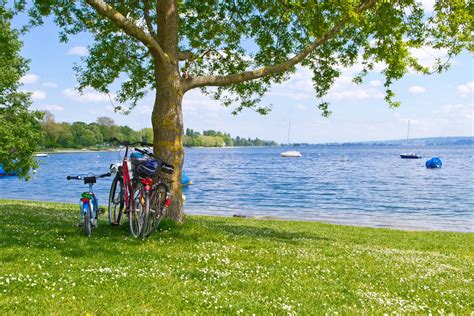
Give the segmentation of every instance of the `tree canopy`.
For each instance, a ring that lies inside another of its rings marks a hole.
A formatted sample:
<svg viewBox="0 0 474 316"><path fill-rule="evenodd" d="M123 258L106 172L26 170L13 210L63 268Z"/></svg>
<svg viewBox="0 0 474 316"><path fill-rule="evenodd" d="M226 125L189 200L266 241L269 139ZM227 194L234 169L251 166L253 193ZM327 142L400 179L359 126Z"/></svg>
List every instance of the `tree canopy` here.
<svg viewBox="0 0 474 316"><path fill-rule="evenodd" d="M0 162L8 172L16 172L19 177L28 177L29 170L36 166L36 161L33 155L37 142L40 138L41 134L38 127L41 116L40 112L28 110L31 103L29 94L18 90L20 86L19 80L25 74L28 69L28 61L20 56L19 53L22 45L18 38L19 32L11 27L12 11L5 9L5 3L0 0L0 123Z"/></svg>
<svg viewBox="0 0 474 316"><path fill-rule="evenodd" d="M61 28L61 40L66 41L70 35L85 31L91 32L95 40L89 47L89 54L76 68L80 89L89 86L109 94L110 85L123 74L127 79L122 82L117 94L117 101L133 106L151 89L156 88L154 59L166 60L169 56L162 46L159 29L166 27L160 10L175 2L179 16L179 65L185 91L198 87L227 106L233 106L235 114L245 108L253 108L265 114L269 105L259 103L272 84L285 81L299 63L311 69L318 106L326 116L330 112L324 97L341 72L340 68L362 63L364 68L354 80L358 83L377 64L382 64L385 78L386 100L390 106L398 106L391 88L393 83L411 70L426 74L445 70L449 65L449 59L466 48L473 52L471 31L474 27L474 3L468 0L437 0L432 11L426 16L421 2L413 0L336 0L314 1L291 0L277 1L260 0L204 1L114 1L88 0L84 2L49 0L38 0L30 11L33 25L41 23L43 16L53 14L57 23ZM422 66L412 54L412 50L427 46L447 51L447 60L438 60L430 67ZM24 1L18 1L18 8L24 8ZM128 110L120 105L117 109Z"/></svg>

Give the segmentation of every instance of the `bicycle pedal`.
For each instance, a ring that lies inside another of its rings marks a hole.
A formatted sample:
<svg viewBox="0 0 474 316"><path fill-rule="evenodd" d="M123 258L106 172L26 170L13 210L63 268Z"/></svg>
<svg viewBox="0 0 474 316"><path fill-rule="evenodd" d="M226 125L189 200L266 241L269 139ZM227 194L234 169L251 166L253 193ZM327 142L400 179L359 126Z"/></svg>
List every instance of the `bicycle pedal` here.
<svg viewBox="0 0 474 316"><path fill-rule="evenodd" d="M99 207L99 212L100 214L104 214L105 212L105 208L101 207Z"/></svg>

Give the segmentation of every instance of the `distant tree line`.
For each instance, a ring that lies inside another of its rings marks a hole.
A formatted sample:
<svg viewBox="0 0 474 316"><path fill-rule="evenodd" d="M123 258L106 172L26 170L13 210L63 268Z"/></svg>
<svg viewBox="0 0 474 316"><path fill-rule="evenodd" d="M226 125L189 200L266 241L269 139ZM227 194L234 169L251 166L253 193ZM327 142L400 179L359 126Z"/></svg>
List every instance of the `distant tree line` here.
<svg viewBox="0 0 474 316"><path fill-rule="evenodd" d="M221 147L228 146L226 147L239 146L275 146L279 144L273 141L268 141L257 138L253 139L247 138L241 138L238 136L233 139L229 133L223 133L219 131L210 130L206 130L201 133L188 128L185 133L183 138L183 142L184 146L189 147L201 146L204 147Z"/></svg>
<svg viewBox="0 0 474 316"><path fill-rule="evenodd" d="M133 142L149 138L152 142L152 132L151 128L135 131L127 126L118 126L110 117L100 117L93 123L75 122L71 123L63 122L56 122L53 115L49 112L45 110L41 125L43 136L39 146L47 149L62 148L74 148L99 147L108 144L108 140L114 137L121 140Z"/></svg>
<svg viewBox="0 0 474 316"><path fill-rule="evenodd" d="M56 122L53 114L45 110L40 127L43 136L38 147L49 149L62 148L73 148L102 147L110 145L108 140L114 137L120 140L131 142L142 141L153 142L153 132L152 128L146 128L136 131L127 126L119 126L110 117L99 117L94 123L75 122L71 123L63 122ZM195 146L210 147L239 146L272 146L277 144L272 141L264 141L257 138L253 140L238 137L232 138L230 134L211 130L203 131L202 134L191 129L187 129L183 139L184 146L191 147Z"/></svg>

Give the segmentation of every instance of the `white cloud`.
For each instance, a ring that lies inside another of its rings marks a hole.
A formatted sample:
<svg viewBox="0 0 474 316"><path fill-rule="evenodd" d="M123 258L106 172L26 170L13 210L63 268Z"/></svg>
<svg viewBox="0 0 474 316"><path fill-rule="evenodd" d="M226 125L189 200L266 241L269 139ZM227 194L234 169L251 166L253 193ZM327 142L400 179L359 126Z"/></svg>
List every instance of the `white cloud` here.
<svg viewBox="0 0 474 316"><path fill-rule="evenodd" d="M458 86L457 89L458 93L462 96L465 97L474 92L474 81L472 81Z"/></svg>
<svg viewBox="0 0 474 316"><path fill-rule="evenodd" d="M357 74L362 68L362 64L358 64L353 67L347 68L341 68L342 74L334 83L328 94L324 99L329 101L356 100L381 99L385 96L377 87L381 86L381 82L377 80L373 80L368 84L357 85L352 81L355 74ZM313 85L311 69L306 68L299 68L294 76L288 81L276 87L272 90L271 94L275 96L281 96L296 100L302 100L316 97L315 96L315 89ZM377 69L381 69L382 65L381 65Z"/></svg>
<svg viewBox="0 0 474 316"><path fill-rule="evenodd" d="M40 90L19 90L22 92L31 93L31 98L34 100L38 100L45 99L46 97L46 93L44 91Z"/></svg>
<svg viewBox="0 0 474 316"><path fill-rule="evenodd" d="M396 129L406 131L407 121L410 120L410 138L442 136L473 136L473 116L474 106L463 104L447 104L440 106L435 106L432 112L425 112L421 114L413 112L395 116L393 120L389 120L377 129L380 131L385 128L387 130L393 130L393 136Z"/></svg>
<svg viewBox="0 0 474 316"><path fill-rule="evenodd" d="M63 111L64 109L64 107L60 105L52 104L50 105L42 105L37 107L42 110L53 111Z"/></svg>
<svg viewBox="0 0 474 316"><path fill-rule="evenodd" d="M339 101L348 100L346 101L377 99L382 99L384 96L383 92L372 86L362 85L357 85L352 82L352 76L344 75L337 79L329 92L327 96L327 100L332 101Z"/></svg>
<svg viewBox="0 0 474 316"><path fill-rule="evenodd" d="M373 87L378 87L382 85L381 81L379 80L373 80L369 82L369 85Z"/></svg>
<svg viewBox="0 0 474 316"><path fill-rule="evenodd" d="M447 60L447 58L448 54L446 49L436 49L431 47L425 46L424 47L418 48L414 48L410 49L410 52L413 57L417 58L419 62L422 66L429 67L433 65L435 63L436 59L441 59L442 61Z"/></svg>
<svg viewBox="0 0 474 316"><path fill-rule="evenodd" d="M362 62L362 58L359 56L358 60L353 66L349 67L340 67L340 69L342 73L342 75L354 75L360 73L364 68L364 66ZM372 70L368 70L369 73L379 73L385 69L387 65L383 62L378 62L376 63L375 63L373 68Z"/></svg>
<svg viewBox="0 0 474 316"><path fill-rule="evenodd" d="M410 92L414 94L421 94L426 92L426 88L425 88L421 86L412 86L407 90Z"/></svg>
<svg viewBox="0 0 474 316"><path fill-rule="evenodd" d="M115 95L111 94L109 99L109 95L100 93L88 88L84 90L82 94L77 91L73 89L68 88L63 91L63 94L68 98L75 101L84 103L88 103L93 102L93 103L106 102L110 102L110 99L114 99Z"/></svg>
<svg viewBox="0 0 474 316"><path fill-rule="evenodd" d="M139 105L135 110L139 112L141 114L151 114L153 110L152 106L146 105Z"/></svg>
<svg viewBox="0 0 474 316"><path fill-rule="evenodd" d="M33 91L29 91L32 92L31 98L34 100L36 100L45 99L46 97L46 93L43 91L39 90L35 90Z"/></svg>
<svg viewBox="0 0 474 316"><path fill-rule="evenodd" d="M420 0L420 1L425 12L429 13L433 12L434 8L434 3L435 5L436 0Z"/></svg>
<svg viewBox="0 0 474 316"><path fill-rule="evenodd" d="M443 106L438 110L434 112L437 113L443 114L443 118L448 118L454 121L455 120L464 119L468 120L472 120L473 118L474 106L472 105L456 104L448 104Z"/></svg>
<svg viewBox="0 0 474 316"><path fill-rule="evenodd" d="M105 108L105 110L106 112L115 113L115 110L113 106L111 105L107 105Z"/></svg>
<svg viewBox="0 0 474 316"><path fill-rule="evenodd" d="M29 84L36 83L39 78L40 77L34 74L29 74L20 78L20 83L25 84Z"/></svg>
<svg viewBox="0 0 474 316"><path fill-rule="evenodd" d="M193 112L198 112L202 113L219 111L225 109L219 102L199 93L196 89L186 94L186 96L183 100L183 108L188 111Z"/></svg>
<svg viewBox="0 0 474 316"><path fill-rule="evenodd" d="M306 105L302 104L296 104L295 107L296 109L301 110L305 110L307 109Z"/></svg>
<svg viewBox="0 0 474 316"><path fill-rule="evenodd" d="M75 46L71 48L70 48L67 53L69 55L86 56L89 54L87 47L83 46Z"/></svg>
<svg viewBox="0 0 474 316"><path fill-rule="evenodd" d="M54 88L58 87L58 84L57 84L53 82L44 82L42 85L42 86L50 88Z"/></svg>
<svg viewBox="0 0 474 316"><path fill-rule="evenodd" d="M306 68L298 67L297 72L287 81L286 81L272 89L271 95L280 96L286 97L293 100L301 100L310 98L315 95L314 89L312 81L312 74L310 69Z"/></svg>

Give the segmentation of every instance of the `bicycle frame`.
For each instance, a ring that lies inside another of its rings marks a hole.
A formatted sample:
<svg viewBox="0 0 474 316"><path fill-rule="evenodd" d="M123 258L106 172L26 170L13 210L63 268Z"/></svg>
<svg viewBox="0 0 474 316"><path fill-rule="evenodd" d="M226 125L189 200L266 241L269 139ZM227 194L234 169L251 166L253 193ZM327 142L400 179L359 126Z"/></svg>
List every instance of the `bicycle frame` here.
<svg viewBox="0 0 474 316"><path fill-rule="evenodd" d="M175 168L171 165L167 164L161 159L155 156L147 150L136 148L137 145L148 147L154 146L152 144L143 142L136 142L132 143L119 141L115 137L111 141L123 146L125 150L121 166L118 167L118 171L115 177L121 182L120 199L120 208L118 217L116 217L116 209L117 205L116 196L117 180L113 182L109 196L109 218L110 224L114 226L120 224L121 211L125 208L125 213L128 214L131 233L134 237L147 236L150 232L147 227L146 234L142 231L143 227L148 225L148 220L150 212L150 200L155 188L161 184L165 185L166 191L166 196L164 196L163 204L153 212L153 216L162 215L171 202L171 196L167 185L163 184L159 173L154 176L139 173L135 175L135 170L129 170L132 166L130 162L134 162L132 157L128 155L132 149L153 159L159 160L161 170L167 173L172 173ZM117 168L111 165L112 170Z"/></svg>
<svg viewBox="0 0 474 316"><path fill-rule="evenodd" d="M85 204L92 209L91 210L92 216L91 220L92 220L96 217L96 213L98 210L98 200L94 193L93 192L93 184L89 182L89 191L85 192L82 193L80 201L81 219L84 220L84 215L86 215L88 211L87 207L84 206Z"/></svg>
<svg viewBox="0 0 474 316"><path fill-rule="evenodd" d="M129 146L127 143L125 146L125 153L124 158L122 164L122 174L123 186L124 192L123 192L125 204L125 208L128 210L130 206L130 203L133 192L132 180L130 176L129 163L128 156L129 150ZM151 178L144 178L140 179L145 186L146 191L149 192L151 188L150 186L153 181Z"/></svg>
<svg viewBox="0 0 474 316"><path fill-rule="evenodd" d="M67 176L66 179L69 180L80 180L84 181L84 184L88 184L89 190L82 193L79 203L80 211L81 218L88 237L90 237L92 233L92 228L98 226L98 219L99 211L98 200L93 191L93 185L96 183L97 179L111 176L111 172L100 175L86 176ZM86 214L87 215L87 222L86 219Z"/></svg>
<svg viewBox="0 0 474 316"><path fill-rule="evenodd" d="M130 198L133 193L132 190L132 186L129 169L128 166L128 155L129 147L130 146L126 145L126 150L122 165L122 173L123 185L124 193L123 191L125 204L126 209L129 209L130 203Z"/></svg>

